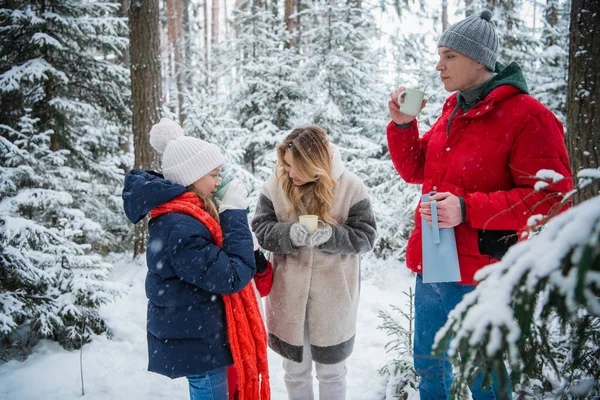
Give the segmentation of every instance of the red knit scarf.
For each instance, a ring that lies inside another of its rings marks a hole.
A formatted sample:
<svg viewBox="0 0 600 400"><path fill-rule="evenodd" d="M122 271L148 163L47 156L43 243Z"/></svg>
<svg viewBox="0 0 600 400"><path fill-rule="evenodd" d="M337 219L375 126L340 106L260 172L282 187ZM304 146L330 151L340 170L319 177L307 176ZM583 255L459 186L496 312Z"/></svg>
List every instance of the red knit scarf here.
<svg viewBox="0 0 600 400"><path fill-rule="evenodd" d="M222 296L225 305L229 342L233 358L239 377L239 400L270 400L270 389L267 356L267 344L265 327L260 313L252 284L250 283L238 293ZM193 193L188 192L152 210L150 214L152 218L166 213L177 212L191 215L204 224L209 229L217 246L222 247L222 232L220 224L204 210L202 201Z"/></svg>

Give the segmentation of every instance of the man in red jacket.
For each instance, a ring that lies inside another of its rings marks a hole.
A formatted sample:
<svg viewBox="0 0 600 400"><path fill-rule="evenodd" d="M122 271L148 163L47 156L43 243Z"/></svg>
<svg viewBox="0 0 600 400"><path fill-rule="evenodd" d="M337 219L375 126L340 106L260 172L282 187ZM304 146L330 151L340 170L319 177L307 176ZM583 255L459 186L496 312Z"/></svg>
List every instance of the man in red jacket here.
<svg viewBox="0 0 600 400"><path fill-rule="evenodd" d="M452 379L451 367L446 356L432 357L431 352L435 334L446 322L448 314L475 285L474 275L480 269L500 259L526 227L529 218L538 214L546 215L556 212L564 193L572 189L571 173L564 141L563 127L550 110L529 95L526 83L519 66L514 62L506 67L497 62L498 42L490 10L484 10L452 26L442 34L438 44L439 61L436 66L445 89L453 93L443 105L441 116L430 130L420 139L416 118L400 112L398 96L404 86L393 92L388 104L392 120L386 129L391 158L396 169L406 182L422 185L422 193L437 192L429 198L437 201L439 227L454 228L461 275L460 282L422 283L422 267L421 218L432 224L430 203L421 203L415 213L415 228L407 244L407 266L416 273L414 363L419 376L421 400L448 398ZM486 391L481 388L481 376L471 388L474 400L499 398L496 380ZM551 170L565 177L543 188L534 188L539 170Z"/></svg>

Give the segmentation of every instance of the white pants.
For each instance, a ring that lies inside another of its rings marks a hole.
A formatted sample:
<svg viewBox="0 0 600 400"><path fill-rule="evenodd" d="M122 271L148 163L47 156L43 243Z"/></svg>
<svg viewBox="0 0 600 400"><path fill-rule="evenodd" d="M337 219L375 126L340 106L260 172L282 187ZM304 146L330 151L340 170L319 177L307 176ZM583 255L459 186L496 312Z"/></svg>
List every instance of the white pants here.
<svg viewBox="0 0 600 400"><path fill-rule="evenodd" d="M305 334L303 350L303 361L299 363L286 359L283 362L283 368L285 372L284 378L287 389L289 400L314 400L312 380L312 357L310 346L307 326L305 326ZM335 364L322 364L315 362L316 375L319 382L319 400L344 400L346 396L346 370L345 361Z"/></svg>

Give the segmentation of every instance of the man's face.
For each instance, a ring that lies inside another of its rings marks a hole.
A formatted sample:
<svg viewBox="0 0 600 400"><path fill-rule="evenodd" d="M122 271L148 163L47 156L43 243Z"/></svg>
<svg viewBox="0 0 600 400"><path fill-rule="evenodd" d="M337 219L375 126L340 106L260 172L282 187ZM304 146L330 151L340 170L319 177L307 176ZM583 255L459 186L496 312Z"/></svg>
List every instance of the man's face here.
<svg viewBox="0 0 600 400"><path fill-rule="evenodd" d="M447 47L438 47L439 60L436 66L436 70L440 72L440 77L446 91L450 92L459 91L464 91L473 87L480 83L481 75L485 68L484 66L475 60Z"/></svg>

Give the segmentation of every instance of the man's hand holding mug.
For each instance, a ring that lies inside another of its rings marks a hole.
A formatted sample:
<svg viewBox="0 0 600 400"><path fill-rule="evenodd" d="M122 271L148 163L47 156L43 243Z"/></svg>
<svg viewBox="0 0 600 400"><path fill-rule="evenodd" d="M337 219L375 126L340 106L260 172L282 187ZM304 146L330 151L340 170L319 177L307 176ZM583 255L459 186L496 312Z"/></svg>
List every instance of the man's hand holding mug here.
<svg viewBox="0 0 600 400"><path fill-rule="evenodd" d="M401 85L398 89L390 93L390 100L388 103L391 119L398 125L403 125L411 122L425 106L427 103L423 92L415 89L408 89Z"/></svg>

